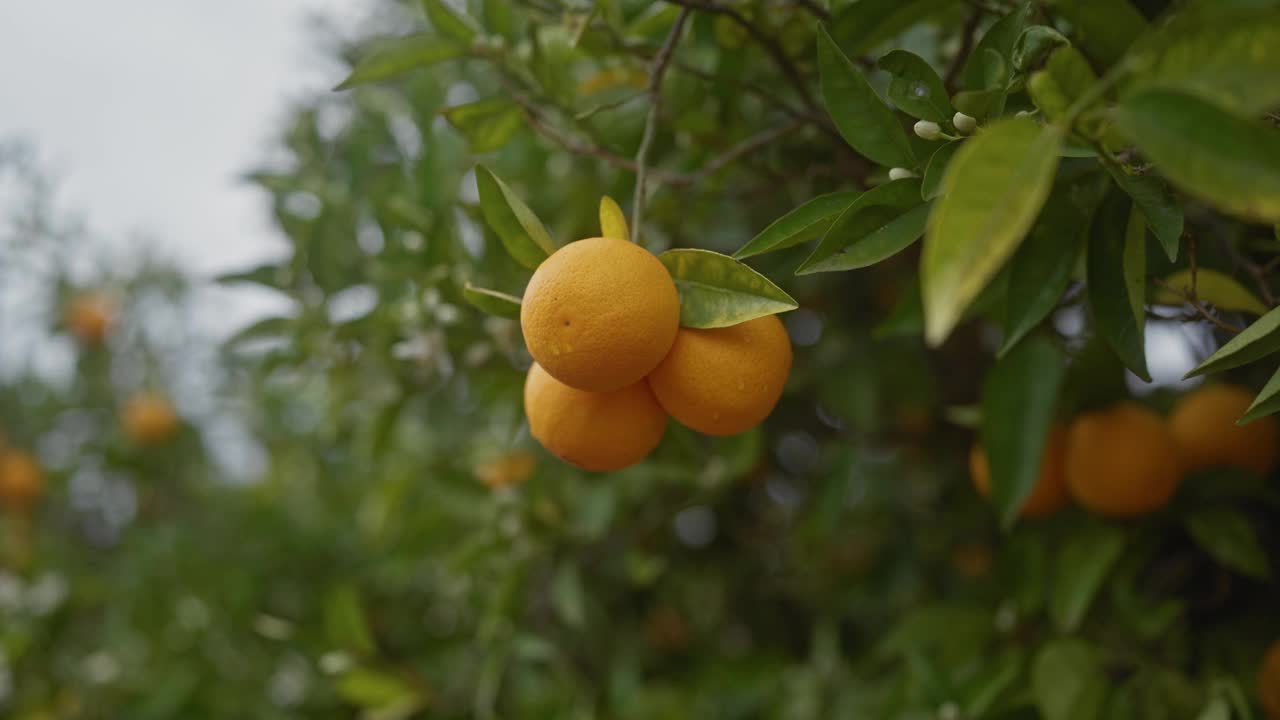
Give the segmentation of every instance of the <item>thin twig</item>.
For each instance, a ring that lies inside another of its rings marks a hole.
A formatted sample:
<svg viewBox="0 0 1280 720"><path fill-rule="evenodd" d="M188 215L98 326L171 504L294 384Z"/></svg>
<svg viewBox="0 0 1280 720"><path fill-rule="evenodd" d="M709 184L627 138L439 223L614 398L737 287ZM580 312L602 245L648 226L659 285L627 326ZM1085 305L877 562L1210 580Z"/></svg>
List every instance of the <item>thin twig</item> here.
<svg viewBox="0 0 1280 720"><path fill-rule="evenodd" d="M1270 307L1276 306L1276 298L1269 284L1266 279L1266 275L1273 269L1255 262L1246 257L1235 245L1229 237L1220 236L1222 246L1231 258L1236 269L1242 269L1249 274L1258 290L1262 300ZM1273 264L1276 259L1271 260Z"/></svg>
<svg viewBox="0 0 1280 720"><path fill-rule="evenodd" d="M956 83L974 44L976 32L984 13L981 8L975 8L974 12L970 14L961 30L961 44L944 77L944 86L950 93L954 94Z"/></svg>
<svg viewBox="0 0 1280 720"><path fill-rule="evenodd" d="M1211 313L1202 302L1195 298L1193 293L1185 288L1178 288L1158 278L1152 278L1153 283L1179 296L1196 310L1200 316L1222 329L1235 334L1242 332L1244 328L1225 322Z"/></svg>
<svg viewBox="0 0 1280 720"><path fill-rule="evenodd" d="M760 132L747 138L706 163L696 172L681 176L680 180L695 183L712 175L729 164L774 141L801 126L802 122L798 120L793 120L786 124Z"/></svg>
<svg viewBox="0 0 1280 720"><path fill-rule="evenodd" d="M684 7L678 16L664 44L655 57L651 66L648 90L650 97L650 105L643 131L642 138L636 154L636 174L632 213L631 236L636 243L641 244L648 156L656 130L661 104L661 85L676 45L691 12L690 8Z"/></svg>

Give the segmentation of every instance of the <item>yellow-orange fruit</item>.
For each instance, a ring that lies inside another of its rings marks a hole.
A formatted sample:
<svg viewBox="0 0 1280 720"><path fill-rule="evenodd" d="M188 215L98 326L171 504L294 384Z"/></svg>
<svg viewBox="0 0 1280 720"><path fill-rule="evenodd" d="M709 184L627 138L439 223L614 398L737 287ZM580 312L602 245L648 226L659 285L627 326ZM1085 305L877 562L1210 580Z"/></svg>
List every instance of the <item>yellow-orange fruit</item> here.
<svg viewBox="0 0 1280 720"><path fill-rule="evenodd" d="M611 392L595 393L573 388L555 379L535 363L529 370L524 389L525 410L531 433L548 451L569 463L586 470L597 471L618 470L640 462L657 447L665 430L667 416L643 380Z"/></svg>
<svg viewBox="0 0 1280 720"><path fill-rule="evenodd" d="M1125 401L1101 410L1080 414L1071 425L1067 441L1066 478L1071 495L1079 505L1094 513L1117 517L1137 516L1155 511L1166 505L1175 493L1183 472L1176 443L1163 418L1154 412L1136 403Z"/></svg>
<svg viewBox="0 0 1280 720"><path fill-rule="evenodd" d="M1186 469L1191 471L1218 466L1237 467L1264 476L1275 467L1278 456L1276 419L1272 416L1264 416L1243 427L1235 424L1253 402L1253 393L1246 389L1229 385L1215 384L1204 386L1185 395L1176 403L1169 416L1170 429L1179 446Z"/></svg>
<svg viewBox="0 0 1280 720"><path fill-rule="evenodd" d="M1062 426L1054 426L1047 435L1037 480L1023 506L1020 514L1027 517L1041 517L1053 514L1065 506L1069 499L1065 474L1065 467L1067 431ZM971 478L978 492L984 496L990 496L991 484L988 459L981 445L976 443L970 450L969 463Z"/></svg>
<svg viewBox="0 0 1280 720"><path fill-rule="evenodd" d="M1280 720L1280 640L1271 645L1266 653L1258 675L1257 688L1260 702L1268 716L1272 720Z"/></svg>
<svg viewBox="0 0 1280 720"><path fill-rule="evenodd" d="M147 392L138 394L129 399L123 410L123 422L127 433L134 441L144 445L157 445L165 443L173 437L178 427L178 418L173 407L166 397L157 393Z"/></svg>
<svg viewBox="0 0 1280 720"><path fill-rule="evenodd" d="M31 453L21 450L9 449L0 451L0 503L18 507L25 507L31 505L43 495L45 487L45 478L44 473L35 457Z"/></svg>
<svg viewBox="0 0 1280 720"><path fill-rule="evenodd" d="M589 238L568 244L554 253L537 268L526 289L521 306L521 325L529 353L547 373L573 388L595 392L618 390L643 379L661 361L671 347L679 326L680 310L678 292L668 271L654 255L631 242L612 238Z"/></svg>
<svg viewBox="0 0 1280 720"><path fill-rule="evenodd" d="M110 296L100 293L83 293L74 298L66 308L65 321L70 332L81 342L87 345L97 345L103 342L114 327L118 311L116 303Z"/></svg>
<svg viewBox="0 0 1280 720"><path fill-rule="evenodd" d="M484 484L495 489L519 485L526 481L532 473L536 465L536 459L533 453L526 451L515 451L480 465L476 468L476 476Z"/></svg>
<svg viewBox="0 0 1280 720"><path fill-rule="evenodd" d="M662 406L673 417L690 428L709 435L722 436L738 434L756 426L768 416L780 398L792 364L792 351L786 331L777 316L770 315L724 328L704 329L681 328L668 355L649 377L649 383Z"/></svg>

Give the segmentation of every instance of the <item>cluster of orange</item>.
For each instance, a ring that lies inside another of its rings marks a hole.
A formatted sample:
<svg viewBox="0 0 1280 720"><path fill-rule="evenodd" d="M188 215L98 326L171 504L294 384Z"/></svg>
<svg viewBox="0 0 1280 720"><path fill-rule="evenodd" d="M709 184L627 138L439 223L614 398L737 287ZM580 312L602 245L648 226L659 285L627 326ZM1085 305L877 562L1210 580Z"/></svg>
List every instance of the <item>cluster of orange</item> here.
<svg viewBox="0 0 1280 720"><path fill-rule="evenodd" d="M793 360L789 340L780 320L770 315L719 329L680 328L680 299L670 273L653 254L624 239L591 238L567 244L539 265L527 287L521 307L521 325L528 350L535 361L528 374L524 390L525 409L532 435L554 455L580 468L595 471L615 471L641 461L656 448L664 433L668 416L701 433L720 436L742 433L763 421L779 400Z"/></svg>
<svg viewBox="0 0 1280 720"><path fill-rule="evenodd" d="M1023 506L1023 515L1032 517L1045 516L1060 510L1072 499L1089 512L1112 517L1133 517L1161 509L1172 498L1185 474L1216 466L1239 468L1263 476L1273 469L1280 454L1276 440L1277 422L1269 415L1242 427L1234 423L1252 403L1252 393L1242 388L1226 385L1207 385L1180 398L1167 419L1135 402L1124 402L1077 416L1069 427L1055 426L1048 435L1037 482ZM989 461L980 445L975 445L970 454L970 471L974 484L984 496L990 493Z"/></svg>

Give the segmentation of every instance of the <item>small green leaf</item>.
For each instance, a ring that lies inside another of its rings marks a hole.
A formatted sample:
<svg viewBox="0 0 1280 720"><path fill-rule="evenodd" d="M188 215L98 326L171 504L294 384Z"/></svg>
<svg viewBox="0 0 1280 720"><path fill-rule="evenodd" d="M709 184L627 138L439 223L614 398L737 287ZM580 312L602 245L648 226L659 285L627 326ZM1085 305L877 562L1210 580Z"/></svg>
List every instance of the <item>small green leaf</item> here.
<svg viewBox="0 0 1280 720"><path fill-rule="evenodd" d="M1049 613L1059 630L1068 633L1075 632L1080 626L1108 574L1118 561L1124 549L1126 538L1122 531L1109 525L1088 525L1074 532L1066 541L1057 555L1053 579L1053 590L1049 598Z"/></svg>
<svg viewBox="0 0 1280 720"><path fill-rule="evenodd" d="M798 305L792 298L765 277L744 264L728 256L702 249L677 249L665 252L658 257L671 273L679 291L681 307L681 326L695 328L711 328L732 326L752 319L795 309Z"/></svg>
<svg viewBox="0 0 1280 720"><path fill-rule="evenodd" d="M851 55L860 55L891 39L910 27L929 18L934 13L948 8L950 0L859 0L843 7L837 14L831 25L831 33L836 42Z"/></svg>
<svg viewBox="0 0 1280 720"><path fill-rule="evenodd" d="M478 33L478 28L475 22L469 17L454 10L441 0L422 0L424 11L433 28L442 34L464 43L470 43Z"/></svg>
<svg viewBox="0 0 1280 720"><path fill-rule="evenodd" d="M772 223L735 253L733 257L741 259L773 251L789 248L808 241L825 233L837 217L858 198L859 194L856 190L826 194L813 198Z"/></svg>
<svg viewBox="0 0 1280 720"><path fill-rule="evenodd" d="M327 641L333 646L360 655L371 655L375 649L373 639L356 589L348 585L340 585L329 591L324 608Z"/></svg>
<svg viewBox="0 0 1280 720"><path fill-rule="evenodd" d="M288 334L298 322L297 318L289 317L268 317L254 323L236 333L225 342L225 346L233 348L239 345L253 340L278 339Z"/></svg>
<svg viewBox="0 0 1280 720"><path fill-rule="evenodd" d="M1033 662L1031 683L1035 701L1044 720L1094 720L1099 717L1110 683L1092 646L1079 639L1054 640L1041 648Z"/></svg>
<svg viewBox="0 0 1280 720"><path fill-rule="evenodd" d="M933 153L928 162L921 185L921 198L927 201L935 199L942 193L942 182L946 169L954 155L962 145L962 141L952 141L941 146Z"/></svg>
<svg viewBox="0 0 1280 720"><path fill-rule="evenodd" d="M920 179L905 178L886 183L864 193L851 203L830 227L813 253L797 270L797 274L851 269L870 265L896 253L920 237L927 217L928 207L920 202Z"/></svg>
<svg viewBox="0 0 1280 720"><path fill-rule="evenodd" d="M629 230L625 216L617 202L611 196L606 195L601 198L599 210L599 215L602 237L630 240Z"/></svg>
<svg viewBox="0 0 1280 720"><path fill-rule="evenodd" d="M927 343L936 347L946 339L968 306L1018 248L1049 194L1058 160L1057 151L1063 139L1057 130L1026 118L1012 118L993 123L980 134L966 141L951 162L943 179L943 196L936 202L927 227L921 269L924 293Z"/></svg>
<svg viewBox="0 0 1280 720"><path fill-rule="evenodd" d="M350 74L335 90L345 90L358 85L389 79L409 71L459 57L466 53L468 47L455 41L425 33L418 33L409 36L375 41L358 61Z"/></svg>
<svg viewBox="0 0 1280 720"><path fill-rule="evenodd" d="M493 32L503 36L510 40L517 38L517 28L510 0L483 0L482 9L485 26Z"/></svg>
<svg viewBox="0 0 1280 720"><path fill-rule="evenodd" d="M1280 307L1269 311L1229 341L1187 374L1188 378L1207 373L1222 372L1257 360L1280 350Z"/></svg>
<svg viewBox="0 0 1280 720"><path fill-rule="evenodd" d="M1215 695L1209 701L1197 717L1196 720L1231 720L1231 706L1227 699L1219 695Z"/></svg>
<svg viewBox="0 0 1280 720"><path fill-rule="evenodd" d="M346 673L337 681L336 692L344 701L362 708L385 708L402 704L418 702L417 694L404 680L392 674L366 668L356 668Z"/></svg>
<svg viewBox="0 0 1280 720"><path fill-rule="evenodd" d="M893 111L882 101L864 77L833 41L825 29L819 27L818 56L821 91L828 111L842 136L859 153L879 164L894 167L913 167L915 162L908 139Z"/></svg>
<svg viewBox="0 0 1280 720"><path fill-rule="evenodd" d="M1032 73L1027 83L1027 91L1036 107L1049 119L1056 122L1065 120L1076 101L1085 95L1099 79L1082 54L1075 47L1065 46L1053 52L1044 68Z"/></svg>
<svg viewBox="0 0 1280 720"><path fill-rule="evenodd" d="M567 562L562 564L556 573L552 582L551 595L553 604L561 620L571 627L580 628L584 625L586 618L585 593L579 573L575 564Z"/></svg>
<svg viewBox="0 0 1280 720"><path fill-rule="evenodd" d="M1269 223L1280 221L1280 132L1261 123L1236 117L1200 99L1170 91L1151 90L1126 98L1113 113L1119 129L1154 162L1161 173L1177 186L1228 213L1250 220Z"/></svg>
<svg viewBox="0 0 1280 720"><path fill-rule="evenodd" d="M993 501L1003 526L1011 528L1038 479L1046 439L1053 421L1060 386L1065 373L1065 363L1062 354L1048 339L1032 336L1021 343L1000 360L988 374L982 394L982 421L981 439L989 461Z"/></svg>
<svg viewBox="0 0 1280 720"><path fill-rule="evenodd" d="M905 50L893 50L879 59L878 66L892 75L887 92L889 99L902 111L917 118L932 121L944 126L950 124L954 113L944 85L937 73L923 58Z"/></svg>
<svg viewBox="0 0 1280 720"><path fill-rule="evenodd" d="M1231 510L1211 508L1204 508L1196 511L1187 518L1187 529L1198 544L1216 560L1225 566L1251 577L1264 580L1270 576L1270 569L1266 555L1258 540L1255 530L1244 517Z"/></svg>
<svg viewBox="0 0 1280 720"><path fill-rule="evenodd" d="M468 139L471 152L479 154L496 150L505 145L524 124L522 109L515 103L505 98L494 97L445 109L442 113L454 127L461 131Z"/></svg>
<svg viewBox="0 0 1280 720"><path fill-rule="evenodd" d="M1012 51L1018 39L1025 28L1032 11L1032 3L1023 3L1018 9L1006 15L991 26L978 43L970 55L962 72L963 85L968 90L983 90L995 87L991 84L990 59L992 55L1003 63L1011 66ZM962 108L967 114L974 115ZM999 84L1003 86L1003 78Z"/></svg>
<svg viewBox="0 0 1280 720"><path fill-rule="evenodd" d="M484 166L476 166L475 174L479 192L481 211L492 230L498 234L509 254L522 265L535 270L539 264L555 251L555 245L541 222L533 212L508 186Z"/></svg>
<svg viewBox="0 0 1280 720"><path fill-rule="evenodd" d="M1184 224L1183 208L1178 198L1164 181L1153 175L1131 175L1119 168L1108 165L1108 169L1118 185L1131 197L1136 205L1141 209L1149 227L1157 238L1171 263L1176 260Z"/></svg>
<svg viewBox="0 0 1280 720"><path fill-rule="evenodd" d="M1053 11L1072 25L1072 36L1083 52L1101 68L1106 68L1117 62L1147 27L1147 22L1141 13L1127 0L1052 0Z"/></svg>
<svg viewBox="0 0 1280 720"><path fill-rule="evenodd" d="M1011 53L1011 61L1015 70L1019 72L1027 72L1036 68L1052 53L1057 49L1064 46L1070 46L1070 41L1054 28L1042 25L1034 25L1025 29L1019 36Z"/></svg>
<svg viewBox="0 0 1280 720"><path fill-rule="evenodd" d="M282 291L287 290L289 285L288 280L291 273L288 267L271 263L269 263L244 271L216 276L215 281L222 284L251 283Z"/></svg>
<svg viewBox="0 0 1280 720"><path fill-rule="evenodd" d="M1269 380L1242 417L1237 421L1237 425L1245 425L1262 417L1274 414L1280 410L1280 369Z"/></svg>
<svg viewBox="0 0 1280 720"><path fill-rule="evenodd" d="M491 315L513 319L519 319L522 303L520 298L494 290L476 287L467 282L463 289L464 298L474 306Z"/></svg>
<svg viewBox="0 0 1280 720"><path fill-rule="evenodd" d="M1229 275L1210 269L1200 268L1196 276L1196 294L1198 299L1224 310L1245 312L1261 316L1268 312L1267 306L1251 292ZM1164 279L1162 285L1153 296L1153 302L1158 304L1179 305L1185 303L1185 293L1190 291L1191 283L1191 274L1189 269L1176 272Z"/></svg>
<svg viewBox="0 0 1280 720"><path fill-rule="evenodd" d="M1146 362L1144 337L1145 319L1145 222L1139 212L1135 215L1132 202L1121 193L1114 191L1107 196L1091 224L1086 265L1088 298L1095 326L1124 364L1144 381L1151 382Z"/></svg>

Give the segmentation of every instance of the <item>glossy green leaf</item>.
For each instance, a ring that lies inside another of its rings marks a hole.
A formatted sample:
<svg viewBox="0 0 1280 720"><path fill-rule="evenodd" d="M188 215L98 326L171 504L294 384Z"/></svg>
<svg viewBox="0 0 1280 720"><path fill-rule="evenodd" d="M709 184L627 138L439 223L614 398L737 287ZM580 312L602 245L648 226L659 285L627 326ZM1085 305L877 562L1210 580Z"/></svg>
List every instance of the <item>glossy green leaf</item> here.
<svg viewBox="0 0 1280 720"><path fill-rule="evenodd" d="M934 199L942 193L942 181L946 170L952 158L962 145L962 141L952 141L941 146L933 153L928 162L921 185L921 198L927 201Z"/></svg>
<svg viewBox="0 0 1280 720"><path fill-rule="evenodd" d="M422 0L424 11L433 28L442 34L464 43L470 43L478 33L478 28L475 22L467 16L454 10L441 0Z"/></svg>
<svg viewBox="0 0 1280 720"><path fill-rule="evenodd" d="M1154 162L1159 172L1179 187L1224 211L1246 219L1269 223L1280 221L1280 132L1259 122L1239 118L1198 98L1165 90L1152 90L1128 97L1113 112L1119 129Z"/></svg>
<svg viewBox="0 0 1280 720"><path fill-rule="evenodd" d="M1120 192L1111 192L1103 202L1091 225L1086 265L1088 298L1095 326L1127 368L1144 380L1150 382L1145 353L1145 222L1139 214L1135 215L1132 202Z"/></svg>
<svg viewBox="0 0 1280 720"><path fill-rule="evenodd" d="M1042 337L1030 337L1002 358L988 374L982 393L982 418L981 439L987 455L991 474L992 499L1005 529L1012 526L1038 478L1045 441L1053 421L1059 391L1065 372L1065 359L1052 342Z"/></svg>
<svg viewBox="0 0 1280 720"><path fill-rule="evenodd" d="M1055 29L1044 25L1033 25L1025 29L1019 36L1011 53L1012 66L1019 72L1028 72L1036 68L1058 48L1070 45L1070 41Z"/></svg>
<svg viewBox="0 0 1280 720"><path fill-rule="evenodd" d="M818 42L818 60L821 90L827 110L842 136L859 153L879 164L894 167L914 167L914 157L905 133L895 114L879 97L861 73L837 46L825 30L820 28Z"/></svg>
<svg viewBox="0 0 1280 720"><path fill-rule="evenodd" d="M520 298L494 290L476 287L467 282L463 289L464 298L472 305L489 314L514 319L519 319L522 302Z"/></svg>
<svg viewBox="0 0 1280 720"><path fill-rule="evenodd" d="M894 50L879 58L878 66L892 75L887 94L897 108L916 118L932 121L944 126L949 125L954 114L948 95L941 79L929 63L914 53L903 50Z"/></svg>
<svg viewBox="0 0 1280 720"><path fill-rule="evenodd" d="M1276 371L1259 393L1241 418L1236 422L1240 425L1244 425L1260 418L1280 412L1280 370Z"/></svg>
<svg viewBox="0 0 1280 720"><path fill-rule="evenodd" d="M413 70L426 67L464 55L468 47L456 41L426 33L418 33L404 37L380 40L372 44L356 64L351 73L335 90L344 90L359 85L389 79Z"/></svg>
<svg viewBox="0 0 1280 720"><path fill-rule="evenodd" d="M1057 130L1024 117L998 121L964 143L949 165L943 181L943 196L938 200L928 221L921 268L926 316L926 341L935 348L946 339L963 313L1019 246L1047 198L1058 161L1057 151L1062 139Z"/></svg>
<svg viewBox="0 0 1280 720"><path fill-rule="evenodd" d="M1050 57L1044 68L1032 73L1027 83L1027 91L1036 107L1050 120L1063 121L1075 102L1087 93L1099 79L1084 57L1075 47L1058 47Z"/></svg>
<svg viewBox="0 0 1280 720"><path fill-rule="evenodd" d="M756 318L795 309L798 305L791 297L765 277L744 264L728 256L702 249L677 249L665 252L658 257L671 273L679 291L681 306L681 326L696 328L710 328L730 326Z"/></svg>
<svg viewBox="0 0 1280 720"><path fill-rule="evenodd" d="M1012 68L1012 51L1018 39L1025 28L1032 11L1032 3L1023 3L1018 9L1006 15L993 24L987 31L971 53L962 72L963 85L968 90L983 90L995 87L990 83L990 62L991 54ZM1003 79L999 83L1003 87Z"/></svg>
<svg viewBox="0 0 1280 720"><path fill-rule="evenodd" d="M1131 175L1121 169L1108 166L1109 171L1116 182L1132 199L1141 210L1149 227L1158 240L1171 262L1176 260L1184 225L1184 216L1181 202L1165 182L1155 175Z"/></svg>
<svg viewBox="0 0 1280 720"><path fill-rule="evenodd" d="M1250 291L1229 275L1210 269L1200 268L1196 276L1196 294L1198 299L1224 310L1245 312L1261 316L1268 312L1267 306ZM1184 303L1191 286L1191 274L1189 269L1176 272L1164 279L1163 284L1153 295L1153 303L1177 305Z"/></svg>
<svg viewBox="0 0 1280 720"><path fill-rule="evenodd" d="M1049 613L1058 629L1065 633L1075 632L1080 626L1106 578L1121 556L1126 542L1125 534L1117 528L1107 525L1087 525L1075 531L1062 546L1056 558L1053 577L1053 589L1049 596Z"/></svg>
<svg viewBox="0 0 1280 720"><path fill-rule="evenodd" d="M821 195L810 200L773 222L734 254L735 258L741 259L773 251L789 248L823 235L838 216L856 200L860 193L852 190Z"/></svg>
<svg viewBox="0 0 1280 720"><path fill-rule="evenodd" d="M611 197L606 195L601 198L599 210L599 215L602 237L630 240L629 230L626 218L618 203Z"/></svg>
<svg viewBox="0 0 1280 720"><path fill-rule="evenodd" d="M1101 68L1107 68L1119 60L1147 27L1147 19L1127 0L1052 0L1053 11L1071 24L1073 30L1071 35L1077 46Z"/></svg>
<svg viewBox="0 0 1280 720"><path fill-rule="evenodd" d="M1254 361L1280 351L1280 307L1269 311L1229 341L1187 374L1188 378L1207 373L1222 372Z"/></svg>
<svg viewBox="0 0 1280 720"><path fill-rule="evenodd" d="M1266 579L1271 575L1267 556L1260 543L1254 529L1247 520L1235 511L1217 508L1204 508L1195 511L1187 519L1187 529L1198 544L1220 563L1245 575L1259 579Z"/></svg>
<svg viewBox="0 0 1280 720"><path fill-rule="evenodd" d="M934 12L946 9L949 0L859 0L847 5L837 13L831 25L831 34L840 46L852 55L859 55L871 50L917 23L927 19Z"/></svg>
<svg viewBox="0 0 1280 720"><path fill-rule="evenodd" d="M334 587L327 595L324 607L325 624L327 640L332 647L338 648L360 655L371 655L375 650L373 639L361 602L355 588L347 585Z"/></svg>
<svg viewBox="0 0 1280 720"><path fill-rule="evenodd" d="M524 124L523 112L517 104L505 98L489 98L476 102L444 109L442 113L454 127L461 131L468 139L471 152L479 154L496 150L505 145Z"/></svg>
<svg viewBox="0 0 1280 720"><path fill-rule="evenodd" d="M864 193L851 203L829 228L816 249L797 270L797 274L848 269L869 265L897 252L916 240L922 231L928 210L920 211L920 179L906 178L889 182Z"/></svg>
<svg viewBox="0 0 1280 720"><path fill-rule="evenodd" d="M1031 684L1036 704L1043 720L1094 720L1099 717L1110 682L1104 672L1095 650L1084 641L1073 639L1053 640L1041 648L1033 662Z"/></svg>
<svg viewBox="0 0 1280 720"><path fill-rule="evenodd" d="M528 206L514 194L509 187L484 166L476 166L475 174L479 192L481 210L488 224L499 237L510 255L523 266L534 269L556 249L554 244L542 223Z"/></svg>

